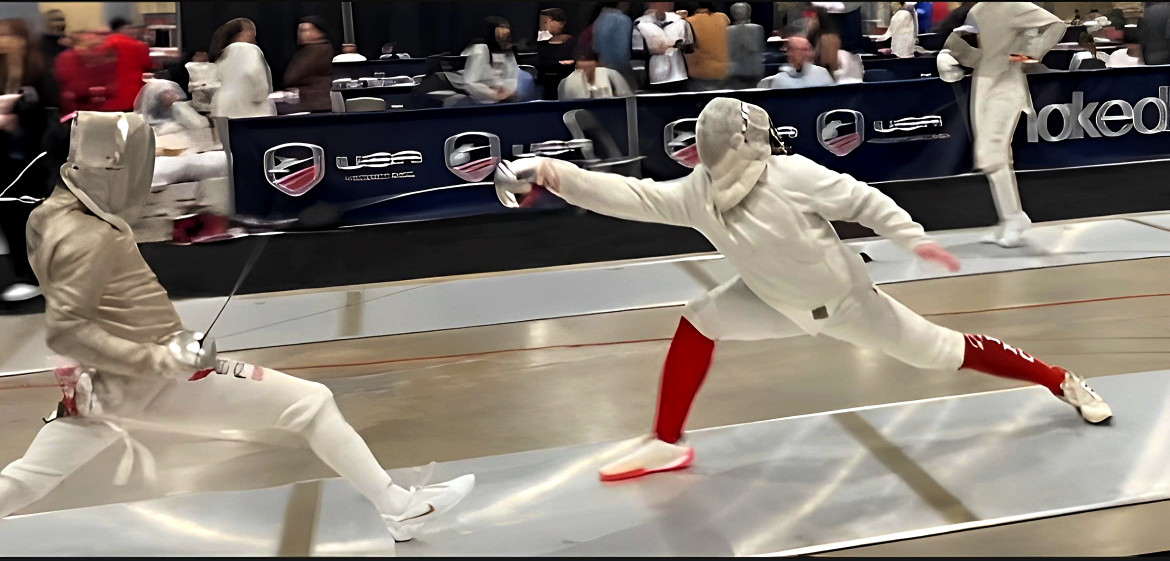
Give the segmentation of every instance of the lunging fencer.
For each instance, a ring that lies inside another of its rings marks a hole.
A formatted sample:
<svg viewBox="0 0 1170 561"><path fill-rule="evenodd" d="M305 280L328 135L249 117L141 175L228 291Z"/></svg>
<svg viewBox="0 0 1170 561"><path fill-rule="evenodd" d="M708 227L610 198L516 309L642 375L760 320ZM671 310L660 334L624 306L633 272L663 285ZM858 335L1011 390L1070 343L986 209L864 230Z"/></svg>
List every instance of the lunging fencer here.
<svg viewBox="0 0 1170 561"><path fill-rule="evenodd" d="M148 473L152 464L150 452L130 436L136 426L205 434L275 428L300 434L319 458L374 504L396 541L409 540L421 525L448 511L473 489L474 475L408 490L393 484L357 432L345 421L327 387L262 367L216 358L214 342L183 329L179 315L138 249L126 220L139 214L150 191L155 155L155 140L150 126L137 114L81 112L73 125L68 156L57 188L32 214L28 226L28 255L46 298L47 343L51 350L79 364L56 371L67 395L23 456L0 471L0 518L14 513L48 494L65 478L119 439L128 446L114 483L125 483L137 455Z"/></svg>
<svg viewBox="0 0 1170 561"><path fill-rule="evenodd" d="M970 10L967 21L976 27L978 48L970 46L963 37L964 30L956 29L947 39L937 59L940 76L946 82L960 81L965 73L958 65L974 68L970 100L970 118L973 133L975 166L985 174L990 184L999 220L996 231L986 240L1004 247L1017 246L1032 222L1023 210L1012 162L1011 144L1021 113L1034 113L1023 65L1038 62L1064 35L1067 25L1056 16L1030 2L980 2Z"/></svg>
<svg viewBox="0 0 1170 561"><path fill-rule="evenodd" d="M1108 405L1075 374L1047 364L990 336L964 334L933 324L875 287L861 258L839 239L830 220L855 221L922 257L958 271L958 259L926 235L924 229L882 192L845 174L836 173L799 155L788 155L766 112L760 107L728 98L715 98L702 110L697 125L697 148L700 164L682 181L664 183L578 169L566 161L533 157L502 164L496 175L497 189L515 194L527 195L535 184L578 206L612 217L690 227L702 233L740 273L735 278L688 303L668 351L662 377L653 435L630 454L600 469L601 480L617 480L688 467L695 452L682 438L683 423L711 364L716 341L772 339L807 334L823 334L868 349L879 351L915 367L948 371L965 369L1037 383L1074 407L1087 422L1100 423L1113 415Z"/></svg>

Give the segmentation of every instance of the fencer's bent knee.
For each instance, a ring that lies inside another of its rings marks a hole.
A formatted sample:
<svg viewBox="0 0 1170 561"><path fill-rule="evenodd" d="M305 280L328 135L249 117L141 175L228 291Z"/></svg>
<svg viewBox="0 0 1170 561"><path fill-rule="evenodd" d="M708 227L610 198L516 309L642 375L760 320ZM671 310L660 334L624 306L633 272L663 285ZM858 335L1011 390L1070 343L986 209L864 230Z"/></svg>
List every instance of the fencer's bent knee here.
<svg viewBox="0 0 1170 561"><path fill-rule="evenodd" d="M303 432L322 409L328 405L335 406L332 392L325 386L319 383L305 381L305 390L304 395L284 412L277 421L276 426L294 432Z"/></svg>

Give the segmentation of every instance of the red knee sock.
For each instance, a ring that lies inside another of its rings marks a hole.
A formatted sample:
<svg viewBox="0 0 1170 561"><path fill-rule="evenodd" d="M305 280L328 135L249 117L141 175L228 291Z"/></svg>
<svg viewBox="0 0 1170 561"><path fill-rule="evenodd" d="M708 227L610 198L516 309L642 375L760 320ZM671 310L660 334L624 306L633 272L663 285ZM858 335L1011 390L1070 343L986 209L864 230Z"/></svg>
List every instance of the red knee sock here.
<svg viewBox="0 0 1170 561"><path fill-rule="evenodd" d="M961 368L970 369L989 374L1032 382L1044 386L1057 395L1063 395L1060 385L1065 379L1064 370L1050 366L1020 350L988 336L966 334L965 339L966 343L965 356Z"/></svg>
<svg viewBox="0 0 1170 561"><path fill-rule="evenodd" d="M692 403L705 377L710 365L715 343L700 333L687 319L682 318L670 345L663 372L655 421L655 433L658 438L669 443L675 443L680 439L683 426Z"/></svg>

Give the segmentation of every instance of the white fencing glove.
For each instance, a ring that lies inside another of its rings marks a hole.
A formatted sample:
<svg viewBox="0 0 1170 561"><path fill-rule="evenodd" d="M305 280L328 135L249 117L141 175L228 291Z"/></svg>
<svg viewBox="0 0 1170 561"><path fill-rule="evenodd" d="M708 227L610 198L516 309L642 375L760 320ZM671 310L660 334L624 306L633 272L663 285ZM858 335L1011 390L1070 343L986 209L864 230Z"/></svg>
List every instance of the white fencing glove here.
<svg viewBox="0 0 1170 561"><path fill-rule="evenodd" d="M174 371L165 373L174 377L186 380L197 371L215 368L217 353L215 341L199 333L188 331L181 331L164 340L162 344L168 356L168 370Z"/></svg>
<svg viewBox="0 0 1170 561"><path fill-rule="evenodd" d="M498 166L494 178L497 195L502 204L510 208L516 208L520 206L515 195L526 195L530 193L533 184L538 185L555 192L560 188L560 179L550 159L541 157L517 159L511 162L501 161Z"/></svg>
<svg viewBox="0 0 1170 561"><path fill-rule="evenodd" d="M953 83L962 80L965 75L965 71L951 53L949 49L944 49L937 54L936 62L940 77L944 82Z"/></svg>

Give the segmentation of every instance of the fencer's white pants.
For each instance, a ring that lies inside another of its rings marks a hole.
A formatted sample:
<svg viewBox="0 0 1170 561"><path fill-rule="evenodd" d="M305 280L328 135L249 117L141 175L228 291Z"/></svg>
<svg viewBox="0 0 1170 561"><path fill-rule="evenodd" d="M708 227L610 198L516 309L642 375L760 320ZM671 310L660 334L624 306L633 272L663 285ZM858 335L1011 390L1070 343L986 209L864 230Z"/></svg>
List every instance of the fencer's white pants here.
<svg viewBox="0 0 1170 561"><path fill-rule="evenodd" d="M341 415L329 390L323 385L259 367L236 370L232 361L224 373L212 373L201 380L170 383L143 407L124 408L120 418L139 418L150 423L204 431L280 428L301 434L324 463L353 485L384 514L397 514L402 505L391 494L391 481L360 437ZM0 518L19 510L45 496L70 474L121 438L121 434L106 423L80 417L67 417L47 423L35 438L24 456L0 471Z"/></svg>
<svg viewBox="0 0 1170 561"><path fill-rule="evenodd" d="M156 157L155 166L152 182L152 187L226 177L230 174L227 156L225 151L220 150L188 155L171 157L165 156Z"/></svg>
<svg viewBox="0 0 1170 561"><path fill-rule="evenodd" d="M962 366L965 349L964 336L960 333L932 323L874 287L854 291L842 299L827 306L829 315L820 326L820 333L865 349L876 350L918 368L957 371ZM738 276L691 302L684 309L683 316L706 337L715 341L734 340L751 341L791 337L806 334L796 323L760 299Z"/></svg>
<svg viewBox="0 0 1170 561"><path fill-rule="evenodd" d="M1020 118L1022 102L1020 95L1026 95L1027 82L1018 77L1005 75L979 81L973 94L971 115L974 127L974 164L985 173L990 184L997 212L1001 222L1011 219L1020 220L1024 215L1012 163L1011 143ZM1017 85L1013 79L1021 80Z"/></svg>

